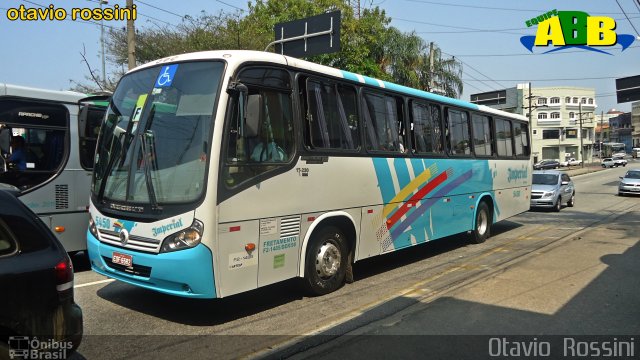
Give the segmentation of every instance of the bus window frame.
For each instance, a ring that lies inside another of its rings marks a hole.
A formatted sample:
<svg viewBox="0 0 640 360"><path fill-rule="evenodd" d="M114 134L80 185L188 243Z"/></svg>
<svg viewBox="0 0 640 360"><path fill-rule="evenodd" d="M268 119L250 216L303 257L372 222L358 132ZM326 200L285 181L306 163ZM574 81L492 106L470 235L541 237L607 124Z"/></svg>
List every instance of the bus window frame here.
<svg viewBox="0 0 640 360"><path fill-rule="evenodd" d="M472 135L471 141L472 143L472 152L476 158L485 159L497 158L497 152L495 132L494 116L487 113L479 112L470 112L470 131ZM477 154L475 150L475 138L474 140L475 128L473 118L474 115L484 117L488 119L489 127L489 133L491 149L491 154L489 155Z"/></svg>
<svg viewBox="0 0 640 360"><path fill-rule="evenodd" d="M251 187L255 186L268 179L292 170L296 165L301 154L301 133L300 124L303 120L301 119L299 99L294 95L299 93L295 75L289 67L272 63L254 62L247 62L240 65L229 78L229 84L240 82L240 76L243 71L253 68L271 68L281 70L288 74L290 88L286 89L249 83L244 85L283 92L288 91L290 96L293 130L293 151L290 158L285 162L272 162L237 165L253 167L257 166L270 168L234 186L228 186L223 178L225 170L231 163L227 161L230 136L231 125L235 112L234 106L238 106L237 97L232 95L227 89L227 103L225 108L220 145L217 184L217 205Z"/></svg>
<svg viewBox="0 0 640 360"><path fill-rule="evenodd" d="M358 99L359 103L359 118L361 125L362 148L364 152L365 156L378 157L409 157L411 152L409 147L410 142L405 139L411 137L407 135L407 121L406 96L386 91L381 91L375 88L361 86ZM367 106L366 94L371 94L375 96L388 97L392 97L395 101L397 113L396 114L398 118L397 121L402 127L398 130L398 134L397 141L402 136L401 131L404 130L405 134L402 143L404 147L404 152L375 149L368 149L369 141L366 132L366 122L364 118L363 106Z"/></svg>
<svg viewBox="0 0 640 360"><path fill-rule="evenodd" d="M43 181L33 186L24 189L20 189L20 196L37 190L42 187L48 184L59 176L65 169L71 156L71 137L72 135L70 125L71 112L67 105L73 106L78 104L71 102L50 100L16 96L1 96L0 102L22 101L34 104L39 104L48 106L57 107L64 109L63 120L61 120L60 125L50 126L35 124L27 124L11 121L6 121L2 123L9 128L16 128L64 131L64 152L59 164L54 169L48 170L27 169L21 171L28 174L41 174L50 173L51 175Z"/></svg>
<svg viewBox="0 0 640 360"><path fill-rule="evenodd" d="M448 157L448 153L447 148L444 143L445 139L444 132L443 113L441 104L436 102L430 101L426 99L414 97L409 97L407 100L408 113L410 117L410 124L415 125L415 120L413 112L413 104L425 107L431 110L431 107L435 107L438 111L439 115L438 120L438 124L440 132L436 140L434 133L432 136L432 141L434 145L437 141L439 143L441 151L439 152L420 152L415 149L414 142L414 134L409 137L411 141L411 153L413 157L422 158L443 158ZM411 130L411 127L407 128Z"/></svg>
<svg viewBox="0 0 640 360"><path fill-rule="evenodd" d="M450 106L445 106L444 109L445 116L443 116L443 121L445 128L444 134L445 150L448 156L452 158L475 158L475 152L473 146L473 141L471 124L471 120L468 109L458 107ZM469 154L458 154L452 153L452 149L451 136L446 133L450 131L449 126L449 114L450 110L457 111L461 113L466 115L467 129L467 139L469 151Z"/></svg>
<svg viewBox="0 0 640 360"><path fill-rule="evenodd" d="M362 88L352 83L344 81L340 81L328 76L323 77L316 74L306 74L301 72L296 74L295 79L295 85L299 87L304 81L304 88L299 88L298 92L302 98L298 99L299 105L299 109L301 137L301 148L314 155L319 154L351 156L361 154L365 147L363 143L363 131L362 112L360 108L359 89ZM315 147L310 140L311 135L309 132L309 143L307 143L307 130L308 122L307 113L309 109L309 94L308 83L312 81L333 85L336 89L340 86L349 87L354 91L356 112L356 119L358 127L358 144L354 149L322 147Z"/></svg>

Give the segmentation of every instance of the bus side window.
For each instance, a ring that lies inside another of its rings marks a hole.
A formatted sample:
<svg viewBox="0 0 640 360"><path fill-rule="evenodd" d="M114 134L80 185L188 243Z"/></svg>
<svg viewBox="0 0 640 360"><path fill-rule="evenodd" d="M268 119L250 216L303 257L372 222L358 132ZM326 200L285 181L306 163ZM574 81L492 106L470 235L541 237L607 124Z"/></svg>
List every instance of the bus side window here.
<svg viewBox="0 0 640 360"><path fill-rule="evenodd" d="M380 94L370 93L368 92L364 94L363 108L362 108L365 124L367 144L367 149L373 151L378 151L397 152L404 153L405 149L402 136L404 132L401 101L393 97Z"/></svg>
<svg viewBox="0 0 640 360"><path fill-rule="evenodd" d="M251 68L240 73L239 82L247 88L241 93L232 98L232 113L229 118L230 124L226 154L226 162L224 174L227 187L234 187L252 178L289 162L295 151L293 116L291 93L285 83L289 81L289 74L283 70L270 68L265 69L257 68Z"/></svg>
<svg viewBox="0 0 640 360"><path fill-rule="evenodd" d="M470 140L468 116L466 112L452 109L447 109L447 119L446 123L447 127L447 145L449 148L449 153L453 155L467 155L471 154L470 145Z"/></svg>

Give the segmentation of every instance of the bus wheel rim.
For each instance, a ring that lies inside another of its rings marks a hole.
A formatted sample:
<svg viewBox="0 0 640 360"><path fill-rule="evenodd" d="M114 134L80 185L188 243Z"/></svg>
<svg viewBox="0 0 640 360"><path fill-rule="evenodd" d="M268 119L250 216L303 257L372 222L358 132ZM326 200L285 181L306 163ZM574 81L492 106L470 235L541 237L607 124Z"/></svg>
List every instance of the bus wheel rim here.
<svg viewBox="0 0 640 360"><path fill-rule="evenodd" d="M316 271L320 277L324 279L329 278L333 276L337 273L340 266L341 260L341 255L339 250L337 246L330 242L325 242L319 249L316 258Z"/></svg>
<svg viewBox="0 0 640 360"><path fill-rule="evenodd" d="M487 214L483 211L480 211L478 218L477 230L478 234L482 235L486 232L488 225L488 218Z"/></svg>

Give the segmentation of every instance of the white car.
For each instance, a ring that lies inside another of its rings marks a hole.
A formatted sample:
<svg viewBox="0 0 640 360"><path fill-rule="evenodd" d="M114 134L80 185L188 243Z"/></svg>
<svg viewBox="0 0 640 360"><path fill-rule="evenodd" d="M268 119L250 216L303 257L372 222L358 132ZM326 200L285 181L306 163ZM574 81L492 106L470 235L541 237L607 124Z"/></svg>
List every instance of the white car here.
<svg viewBox="0 0 640 360"><path fill-rule="evenodd" d="M581 164L583 162L580 160L578 160L574 158L571 158L566 161L560 162L560 165L564 167L571 166L577 166Z"/></svg>
<svg viewBox="0 0 640 360"><path fill-rule="evenodd" d="M621 166L625 167L628 161L624 159L619 157L614 157L610 158L604 158L601 163L602 168L609 168Z"/></svg>

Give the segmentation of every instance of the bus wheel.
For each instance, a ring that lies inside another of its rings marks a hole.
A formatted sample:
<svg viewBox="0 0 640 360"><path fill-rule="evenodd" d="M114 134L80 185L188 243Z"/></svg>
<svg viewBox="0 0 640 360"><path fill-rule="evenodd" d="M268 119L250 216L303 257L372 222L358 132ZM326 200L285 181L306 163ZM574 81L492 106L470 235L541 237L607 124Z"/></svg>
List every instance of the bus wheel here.
<svg viewBox="0 0 640 360"><path fill-rule="evenodd" d="M492 220L490 209L485 201L481 201L476 209L475 224L472 236L471 241L478 244L484 242L490 236L490 232Z"/></svg>
<svg viewBox="0 0 640 360"><path fill-rule="evenodd" d="M344 282L348 258L348 252L344 236L338 228L332 226L328 226L320 231L317 236L313 236L307 250L305 265L305 285L310 292L315 295L323 295L337 290Z"/></svg>

